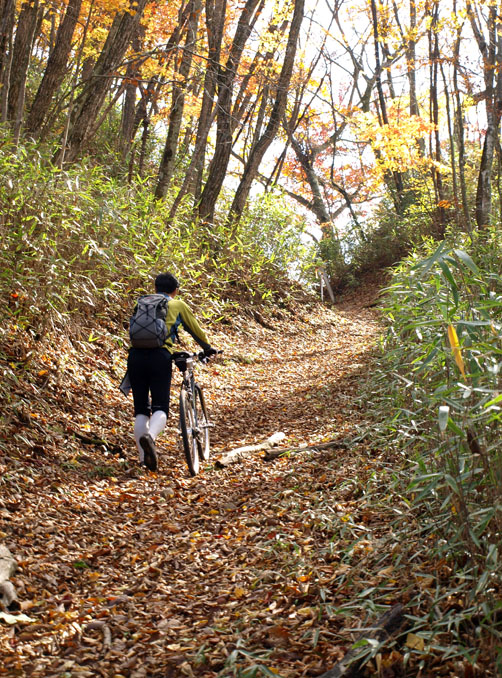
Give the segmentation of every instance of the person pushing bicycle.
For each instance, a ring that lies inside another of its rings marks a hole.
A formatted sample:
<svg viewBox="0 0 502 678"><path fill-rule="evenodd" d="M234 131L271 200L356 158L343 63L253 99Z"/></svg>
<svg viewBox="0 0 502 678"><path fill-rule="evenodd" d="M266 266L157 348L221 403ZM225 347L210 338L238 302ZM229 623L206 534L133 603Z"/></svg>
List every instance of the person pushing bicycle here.
<svg viewBox="0 0 502 678"><path fill-rule="evenodd" d="M211 346L205 333L186 303L178 298L179 288L178 280L170 273L162 273L155 278L155 294L145 296L140 298L130 322L131 347L129 351L127 365L127 375L133 395L134 407L134 435L139 455L140 463L145 465L150 471L156 471L158 464L158 455L155 443L158 436L166 426L169 410L173 358L180 325L190 334L203 350L205 356L209 357L217 353Z"/></svg>

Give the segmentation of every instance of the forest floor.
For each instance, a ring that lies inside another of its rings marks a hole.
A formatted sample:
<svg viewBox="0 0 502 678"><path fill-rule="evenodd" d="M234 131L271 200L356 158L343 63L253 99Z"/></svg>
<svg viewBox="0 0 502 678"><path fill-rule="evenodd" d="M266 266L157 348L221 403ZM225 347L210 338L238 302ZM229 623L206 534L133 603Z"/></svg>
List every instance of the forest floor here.
<svg viewBox="0 0 502 678"><path fill-rule="evenodd" d="M383 450L374 449L368 436L348 445L365 425L365 405L357 395L371 364L371 355L382 329L373 302L374 286L332 309L318 304L264 324L237 318L210 334L213 345L224 350L223 358L198 372L212 417L212 457L194 479L188 475L177 428L177 395L181 375L174 376L172 410L167 429L159 440L159 470L155 474L139 467L132 435L132 403L117 390L125 361L102 334L38 351L36 357L17 351L17 386L1 416L9 425L0 436L0 538L19 563L13 579L21 604L22 616L5 617L0 627L0 675L10 676L148 678L280 675L284 678L321 675L342 659L362 628L374 622L386 607L409 600L409 584L427 573L407 570L405 576L393 573L391 553L381 553L380 545L391 530L392 506L377 509L367 498L367 484L392 462ZM215 468L214 461L221 454L239 446L260 442L277 432L285 433L281 448L307 448L269 462L260 451L224 469ZM382 653L367 675L400 676L402 657L396 650ZM378 590L378 604L371 619L356 601L370 598ZM453 669L437 666L430 675L462 675ZM332 441L341 443L330 448L307 447Z"/></svg>

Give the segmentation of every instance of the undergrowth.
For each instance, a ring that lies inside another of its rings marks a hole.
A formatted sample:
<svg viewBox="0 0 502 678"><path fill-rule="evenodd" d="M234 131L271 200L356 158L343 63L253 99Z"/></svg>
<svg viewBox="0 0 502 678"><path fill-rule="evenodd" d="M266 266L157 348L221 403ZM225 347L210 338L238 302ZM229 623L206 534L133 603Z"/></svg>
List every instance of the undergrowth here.
<svg viewBox="0 0 502 678"><path fill-rule="evenodd" d="M502 448L499 440L502 415L502 278L498 272L502 248L500 232L493 230L474 237L451 235L439 245L431 239L395 269L392 283L387 290L384 312L389 327L363 397L371 415L372 445L386 449L391 462L377 474L387 488L374 487L368 492L374 503L391 502L396 517L387 546L393 550L392 563L396 578L422 568L422 580L406 590L408 632L412 632L414 665L421 671L430 664L430 657L440 656L442 661L463 661L462 675L475 675L471 672L489 665L495 676L502 673Z"/></svg>
<svg viewBox="0 0 502 678"><path fill-rule="evenodd" d="M35 144L13 147L7 135L0 139L0 234L2 238L0 257L0 298L9 318L35 335L42 335L77 319L101 317L119 322L125 308L140 291L151 290L153 275L164 270L172 270L180 279L185 300L198 303L207 321L230 315L243 306L288 306L292 296L302 291L288 279L288 266L300 259L309 267L308 255L297 236L303 227L302 223L275 209L264 200L256 202L237 230L223 224L210 224L194 220L192 212L182 206L173 220L169 218L170 200L156 202L146 180L128 184L109 176L105 168L89 163L59 171L49 162L49 154Z"/></svg>

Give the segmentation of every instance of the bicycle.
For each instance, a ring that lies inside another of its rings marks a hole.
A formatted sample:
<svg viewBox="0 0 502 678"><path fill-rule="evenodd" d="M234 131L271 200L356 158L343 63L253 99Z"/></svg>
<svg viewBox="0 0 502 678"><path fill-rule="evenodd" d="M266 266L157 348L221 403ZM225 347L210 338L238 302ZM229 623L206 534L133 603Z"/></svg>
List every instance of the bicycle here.
<svg viewBox="0 0 502 678"><path fill-rule="evenodd" d="M196 353L179 352L173 356L175 364L182 373L182 381L179 400L179 415L180 429L186 461L191 475L195 476L199 473L201 459L207 462L210 452L210 444L209 429L213 426L209 420L202 390L199 384L195 381L194 368L196 360L205 364L210 360L202 352Z"/></svg>

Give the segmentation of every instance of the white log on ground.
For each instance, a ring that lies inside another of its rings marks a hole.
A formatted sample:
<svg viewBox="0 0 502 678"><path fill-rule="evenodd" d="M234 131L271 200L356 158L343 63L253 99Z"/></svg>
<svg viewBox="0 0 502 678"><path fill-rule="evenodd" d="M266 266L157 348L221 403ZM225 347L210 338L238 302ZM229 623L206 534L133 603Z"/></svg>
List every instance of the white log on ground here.
<svg viewBox="0 0 502 678"><path fill-rule="evenodd" d="M5 545L1 544L0 547L0 607L5 610L12 611L20 610L20 606L14 586L9 580L14 573L17 567L17 562L9 550Z"/></svg>
<svg viewBox="0 0 502 678"><path fill-rule="evenodd" d="M283 456L287 456L298 453L319 451L332 448L345 449L349 447L349 443L345 440L335 439L331 441L310 445L304 445L292 448L284 448L268 451L263 457L263 461L271 461Z"/></svg>
<svg viewBox="0 0 502 678"><path fill-rule="evenodd" d="M286 437L284 433L280 432L276 432L264 441L260 443L236 448L222 455L214 461L217 468L223 468L244 458L255 452L269 450L273 447L278 444Z"/></svg>

